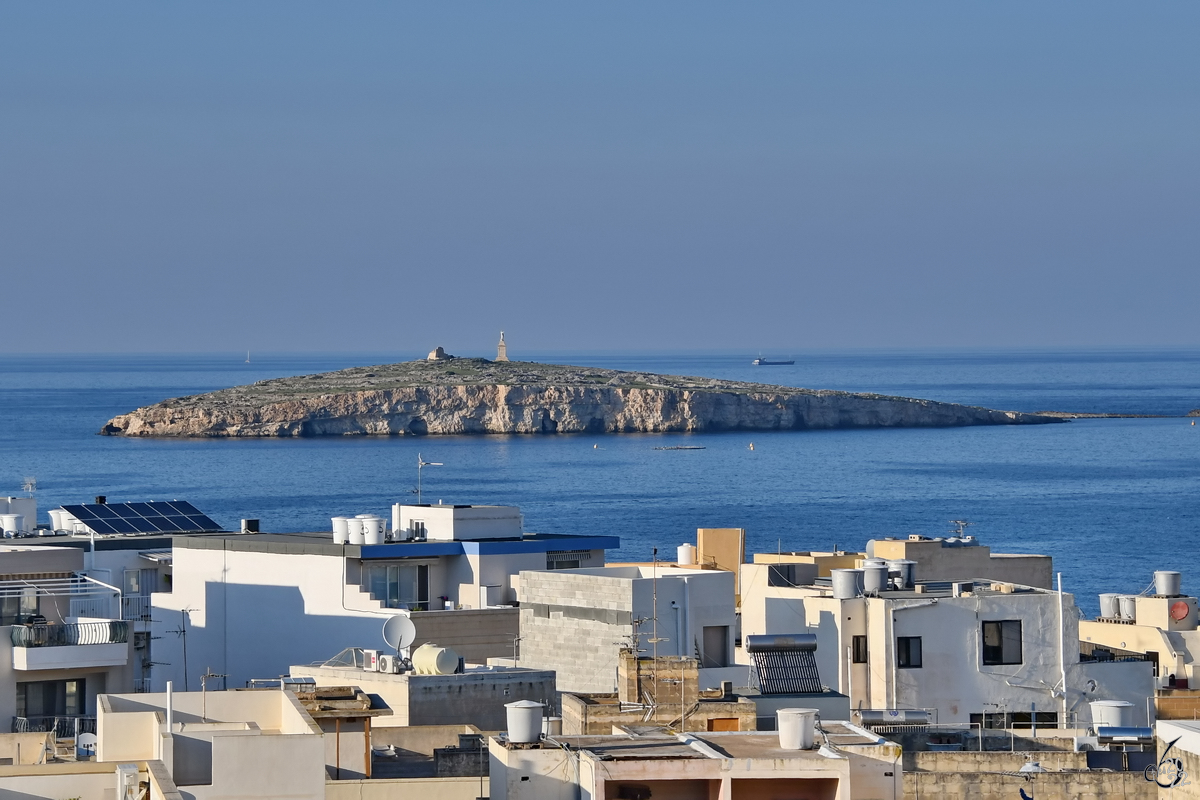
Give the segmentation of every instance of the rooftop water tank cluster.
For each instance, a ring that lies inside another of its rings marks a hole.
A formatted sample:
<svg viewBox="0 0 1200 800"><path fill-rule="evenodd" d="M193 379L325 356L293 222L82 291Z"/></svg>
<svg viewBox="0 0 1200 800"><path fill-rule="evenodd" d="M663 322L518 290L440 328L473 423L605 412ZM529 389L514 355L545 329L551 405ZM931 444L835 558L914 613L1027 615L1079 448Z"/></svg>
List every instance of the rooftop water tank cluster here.
<svg viewBox="0 0 1200 800"><path fill-rule="evenodd" d="M360 514L354 517L331 517L334 544L367 545L383 544L387 537L387 523L382 517L372 514Z"/></svg>
<svg viewBox="0 0 1200 800"><path fill-rule="evenodd" d="M915 561L905 559L887 560L868 557L861 568L834 569L830 571L834 599L849 599L861 596L879 596L882 592L911 589L915 586Z"/></svg>

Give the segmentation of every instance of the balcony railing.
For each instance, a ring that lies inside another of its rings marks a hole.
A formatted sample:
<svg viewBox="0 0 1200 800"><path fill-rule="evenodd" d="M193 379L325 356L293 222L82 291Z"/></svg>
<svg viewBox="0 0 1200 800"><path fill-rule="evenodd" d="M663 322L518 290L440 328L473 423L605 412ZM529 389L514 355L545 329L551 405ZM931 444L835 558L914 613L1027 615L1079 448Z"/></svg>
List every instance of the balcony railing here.
<svg viewBox="0 0 1200 800"><path fill-rule="evenodd" d="M11 630L11 641L13 646L26 648L127 643L128 639L128 626L125 621L111 621L68 624L55 624L20 626L13 626Z"/></svg>
<svg viewBox="0 0 1200 800"><path fill-rule="evenodd" d="M121 597L121 619L129 621L149 621L151 617L151 597L142 595L133 595Z"/></svg>
<svg viewBox="0 0 1200 800"><path fill-rule="evenodd" d="M32 716L28 717L20 716L13 717L12 733L39 732L46 732L53 731L56 739L73 738L82 733L96 733L96 718L78 715L57 715L53 716Z"/></svg>
<svg viewBox="0 0 1200 800"><path fill-rule="evenodd" d="M151 678L138 678L133 680L133 691L136 693L148 693L152 691L151 686Z"/></svg>

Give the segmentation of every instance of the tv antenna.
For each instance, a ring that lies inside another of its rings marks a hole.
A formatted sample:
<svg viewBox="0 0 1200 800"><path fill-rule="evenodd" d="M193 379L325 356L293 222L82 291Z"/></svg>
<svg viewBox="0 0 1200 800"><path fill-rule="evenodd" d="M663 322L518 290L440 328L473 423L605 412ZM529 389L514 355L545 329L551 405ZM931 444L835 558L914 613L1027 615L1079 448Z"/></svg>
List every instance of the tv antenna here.
<svg viewBox="0 0 1200 800"><path fill-rule="evenodd" d="M28 493L29 497L34 497L37 487L37 482L35 477L31 476L28 476L22 479L22 490Z"/></svg>
<svg viewBox="0 0 1200 800"><path fill-rule="evenodd" d="M418 501L418 505L422 505L422 471L425 466L440 466L445 465L441 462L429 462L425 461L420 453L418 453L418 485L417 489Z"/></svg>
<svg viewBox="0 0 1200 800"><path fill-rule="evenodd" d="M219 678L224 679L228 677L226 674L217 674L212 672L209 666L201 677L202 701L202 705L201 722L207 722L206 713L206 684L208 679L213 678Z"/></svg>
<svg viewBox="0 0 1200 800"><path fill-rule="evenodd" d="M384 623L382 633L385 643L396 651L397 656L407 662L409 658L409 648L416 637L416 629L414 624L407 614L396 614L388 618Z"/></svg>
<svg viewBox="0 0 1200 800"><path fill-rule="evenodd" d="M975 523L965 520L951 520L950 524L957 527L950 532L961 538L965 535L966 528L975 524Z"/></svg>

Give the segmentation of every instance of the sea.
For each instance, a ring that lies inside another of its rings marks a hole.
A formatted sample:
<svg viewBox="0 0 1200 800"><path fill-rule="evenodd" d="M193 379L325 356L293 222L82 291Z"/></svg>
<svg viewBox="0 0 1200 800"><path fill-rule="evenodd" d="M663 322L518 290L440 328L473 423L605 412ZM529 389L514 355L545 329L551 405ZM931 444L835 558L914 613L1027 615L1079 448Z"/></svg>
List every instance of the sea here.
<svg viewBox="0 0 1200 800"><path fill-rule="evenodd" d="M1098 592L1140 592L1158 569L1180 570L1185 592L1200 592L1200 428L1183 415L1200 407L1200 350L840 351L766 354L796 359L791 366L752 366L755 354L520 353L528 360L909 396L1010 410L1163 415L1155 418L1081 419L1061 424L956 428L595 436L369 437L251 440L128 439L96 435L108 418L161 400L272 378L411 359L418 353L252 354L154 355L0 355L0 495L20 495L26 478L34 478L42 523L48 509L105 495L111 502L186 499L230 529L251 517L269 532L329 531L331 516L372 512L387 516L392 502L415 502L419 459L431 463L420 473L424 502L518 505L530 532L617 535L622 543L609 560L674 559L677 545L695 541L696 527L746 528L748 552L860 549L873 537L950 536L951 520L969 520L967 532L997 552L1047 553L1085 613L1096 614Z"/></svg>

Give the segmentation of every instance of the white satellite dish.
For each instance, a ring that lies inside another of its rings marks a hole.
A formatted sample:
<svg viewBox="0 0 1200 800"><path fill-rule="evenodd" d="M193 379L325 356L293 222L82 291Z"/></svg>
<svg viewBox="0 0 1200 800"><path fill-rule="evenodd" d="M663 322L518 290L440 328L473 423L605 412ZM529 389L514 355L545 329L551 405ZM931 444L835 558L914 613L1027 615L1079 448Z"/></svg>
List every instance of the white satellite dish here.
<svg viewBox="0 0 1200 800"><path fill-rule="evenodd" d="M76 758L85 758L94 756L97 745L97 735L85 732L80 734L76 741Z"/></svg>
<svg viewBox="0 0 1200 800"><path fill-rule="evenodd" d="M416 628L409 616L401 614L389 617L384 623L382 633L385 643L390 647L399 652L408 648L416 638Z"/></svg>

